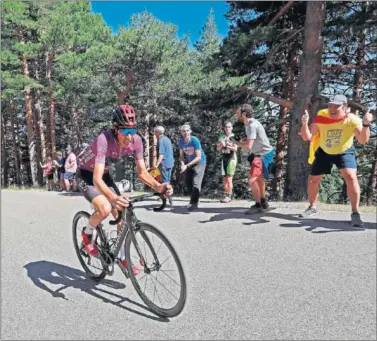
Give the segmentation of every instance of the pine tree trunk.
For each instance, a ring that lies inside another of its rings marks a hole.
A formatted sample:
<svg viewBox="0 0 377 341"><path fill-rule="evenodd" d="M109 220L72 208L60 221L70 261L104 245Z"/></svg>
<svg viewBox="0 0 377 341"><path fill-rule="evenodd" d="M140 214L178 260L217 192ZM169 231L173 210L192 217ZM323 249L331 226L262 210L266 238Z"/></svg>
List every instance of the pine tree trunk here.
<svg viewBox="0 0 377 341"><path fill-rule="evenodd" d="M46 159L46 141L42 116L41 101L41 91L40 89L36 89L34 99L35 97L35 106L34 104L35 111L35 115L34 115L36 122L36 126L37 140L40 145L41 154L40 155L41 159L44 160ZM36 60L35 63L35 79L40 82L39 67L38 63Z"/></svg>
<svg viewBox="0 0 377 341"><path fill-rule="evenodd" d="M8 160L7 145L6 124L6 117L3 113L1 123L1 158L2 174L1 183L2 187L8 187L8 181L9 165Z"/></svg>
<svg viewBox="0 0 377 341"><path fill-rule="evenodd" d="M31 179L33 188L38 186L37 170L38 168L36 151L35 144L35 138L32 109L31 90L27 85L24 89L25 99L25 104L26 118L28 138L28 146L30 167ZM29 79L29 71L28 67L27 58L23 55L21 55L21 64L23 75ZM21 44L24 44L24 34L21 28L19 28L18 31Z"/></svg>
<svg viewBox="0 0 377 341"><path fill-rule="evenodd" d="M33 92L35 101L34 106L34 122L36 138L36 143L37 159L38 163L41 162L43 163L46 158L45 148L44 143L44 136L43 125L41 116L40 89L38 89ZM43 186L43 172L42 168L38 167L38 181L40 186Z"/></svg>
<svg viewBox="0 0 377 341"><path fill-rule="evenodd" d="M367 193L367 197L366 201L367 205L372 205L377 203L373 202L373 197L377 191L377 145L374 151L374 159L370 176L368 184Z"/></svg>
<svg viewBox="0 0 377 341"><path fill-rule="evenodd" d="M353 100L358 103L362 102L361 101L361 96L364 84L363 71L362 69L356 69L355 72L354 77L353 96ZM365 29L362 29L359 34L359 38L357 51L356 64L358 66L363 66L366 64L365 57ZM343 202L346 202L348 197L347 192L347 186L344 180L342 192L343 192ZM371 175L373 175L373 166L372 171Z"/></svg>
<svg viewBox="0 0 377 341"><path fill-rule="evenodd" d="M16 183L17 185L21 185L21 180L22 176L21 172L20 161L19 148L17 139L16 134L17 126L15 123L16 113L15 108L13 103L11 101L10 106L11 104L11 111L10 115L11 125L12 141L13 153L13 157L15 165L16 175Z"/></svg>
<svg viewBox="0 0 377 341"><path fill-rule="evenodd" d="M72 148L75 149L80 149L82 144L82 138L81 133L82 135L81 124L81 120L80 116L81 114L79 110L75 107L72 107L71 112L71 120L72 126L71 124L72 138Z"/></svg>
<svg viewBox="0 0 377 341"><path fill-rule="evenodd" d="M56 148L55 125L55 101L53 95L54 92L52 82L51 80L52 64L54 58L54 54L46 52L46 77L49 87L48 93L49 103L49 111L47 123L47 128L49 140L48 141L48 147L47 149L48 155L54 157Z"/></svg>
<svg viewBox="0 0 377 341"><path fill-rule="evenodd" d="M311 102L313 97L317 95L321 69L321 62L323 46L323 38L322 34L325 14L325 1L309 1L306 6L306 15L304 33L303 57L300 64L301 67L299 81L297 88L296 98L290 119L290 123L288 149L287 170L284 195L284 200L295 201L302 201L306 199L307 180L309 171L309 166L307 161L309 148L308 144L303 142L301 138L298 134L301 128L301 118L305 110ZM315 114L313 105L310 111L312 116Z"/></svg>
<svg viewBox="0 0 377 341"><path fill-rule="evenodd" d="M276 169L274 178L272 182L272 190L276 198L280 200L281 185L282 183L284 167L284 160L287 137L287 126L286 122L287 118L288 108L280 105L280 111L279 118L283 123L278 126L278 135L276 145ZM294 100L294 89L295 75L297 64L296 46L292 46L288 54L288 68L282 83L282 97L290 100Z"/></svg>

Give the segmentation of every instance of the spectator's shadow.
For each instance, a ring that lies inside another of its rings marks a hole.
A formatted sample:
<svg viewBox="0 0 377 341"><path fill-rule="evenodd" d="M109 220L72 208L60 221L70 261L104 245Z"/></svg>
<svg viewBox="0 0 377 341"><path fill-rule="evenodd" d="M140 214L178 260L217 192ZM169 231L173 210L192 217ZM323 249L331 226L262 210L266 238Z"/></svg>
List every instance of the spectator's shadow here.
<svg viewBox="0 0 377 341"><path fill-rule="evenodd" d="M173 205L172 209L168 204L162 212L176 214L181 214L186 215L195 213L199 212L208 213L216 213L222 216L218 219L214 218L218 216L210 218L216 219L211 221L217 221L234 218L238 218L247 217L243 214L249 207L234 207L228 206L212 208L210 207L204 207L199 205L199 207L193 211L189 211L186 207L188 203L186 200L186 205L174 205L174 199L173 201ZM152 205L139 204L139 207L145 209L149 211L154 211L152 209L160 206L161 201L156 201L156 204Z"/></svg>
<svg viewBox="0 0 377 341"><path fill-rule="evenodd" d="M122 283L110 280L104 279L99 282L94 281L86 276L85 272L57 263L46 261L38 261L26 264L24 267L27 271L28 276L36 286L50 293L53 297L68 300L62 290L69 288L75 288L102 300L106 303L109 303L133 313L154 320L162 322L169 322L169 319L155 316L138 311L124 305L122 303L127 302L152 313L152 311L147 307L128 298L99 287L103 286L115 289L124 289L126 286ZM63 286L55 290L50 289L44 282ZM113 301L100 294L100 292L118 299L118 301Z"/></svg>
<svg viewBox="0 0 377 341"><path fill-rule="evenodd" d="M344 232L349 232L362 231L370 229L376 229L376 223L364 222L364 225L361 227L354 227L350 225L350 220L346 221L341 221L320 219L316 219L315 217L308 219L298 217L298 214L285 214L269 212L250 217L253 219L256 218L255 222L248 223L244 223L244 225L251 225L265 223L271 221L264 219L269 217L274 218L281 220L290 220L295 223L280 223L279 226L286 228L297 228L306 227L305 230L314 233ZM320 229L322 230L315 230Z"/></svg>

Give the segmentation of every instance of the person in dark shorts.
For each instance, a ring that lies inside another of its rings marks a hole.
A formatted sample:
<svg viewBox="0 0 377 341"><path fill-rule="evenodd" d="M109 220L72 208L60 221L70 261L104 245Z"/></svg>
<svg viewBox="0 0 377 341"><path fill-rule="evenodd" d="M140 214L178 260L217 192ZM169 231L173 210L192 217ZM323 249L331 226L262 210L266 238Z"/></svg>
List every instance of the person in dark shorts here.
<svg viewBox="0 0 377 341"><path fill-rule="evenodd" d="M156 168L159 168L162 177L161 182L170 184L172 171L174 164L174 158L173 149L171 141L165 134L165 130L163 126L158 126L154 128L154 133L157 139L157 157L156 164L152 165ZM170 206L172 206L172 201L170 196L169 199Z"/></svg>
<svg viewBox="0 0 377 341"><path fill-rule="evenodd" d="M57 151L59 152L56 152L57 159L53 162L57 170L57 175L59 180L61 191L64 191L65 189L64 177L65 171L65 166L64 168L65 163L65 159L63 156L61 151Z"/></svg>
<svg viewBox="0 0 377 341"><path fill-rule="evenodd" d="M231 139L235 136L232 132L233 124L228 121L223 124L223 131L220 135L217 144L217 150L222 153L222 162L221 167L223 179L224 191L224 196L220 200L220 202L225 203L230 203L232 200L233 182L232 180L235 173L236 168L237 164L237 144Z"/></svg>
<svg viewBox="0 0 377 341"><path fill-rule="evenodd" d="M197 209L200 195L201 187L206 167L206 156L201 146L199 139L191 135L191 126L185 123L180 129L182 137L179 140L179 144L181 168L181 174L185 174L185 183L191 195L189 205L186 207L191 211Z"/></svg>
<svg viewBox="0 0 377 341"><path fill-rule="evenodd" d="M310 141L309 163L312 164L311 171L308 180L308 194L309 206L300 216L304 218L318 214L316 203L318 199L319 184L322 178L326 174L330 174L333 165L336 165L345 181L347 186L347 193L351 203L351 225L356 227L364 225L359 214L360 190L357 174L357 167L355 155L355 149L353 145L355 136L359 143L364 144L368 142L370 137L370 124L373 118L372 113L366 112L362 120L357 116L349 112L347 98L342 95L335 95L333 99L329 102L327 109L320 110L314 118L310 128L308 127L309 115L306 109L302 119L302 126L300 134L304 141Z"/></svg>
<svg viewBox="0 0 377 341"><path fill-rule="evenodd" d="M132 106L125 104L117 107L113 110L112 115L113 125L111 129L102 133L78 155L77 160L76 180L78 188L83 195L94 207L95 211L90 218L88 224L82 234L85 249L91 256L97 256L99 252L95 245L91 244L91 238L94 228L100 224L111 213L116 217L117 211L121 211L128 207L128 201L126 196L119 194L109 173L111 164L123 157L128 155L133 154L137 166L138 178L159 193L163 193L168 196L172 195L173 191L170 185L165 183L160 184L150 175L146 169L143 157L143 144L140 136L136 134L136 112ZM125 259L124 248L121 248L120 256L121 264L125 272L127 268ZM139 271L135 266L133 270L136 275Z"/></svg>

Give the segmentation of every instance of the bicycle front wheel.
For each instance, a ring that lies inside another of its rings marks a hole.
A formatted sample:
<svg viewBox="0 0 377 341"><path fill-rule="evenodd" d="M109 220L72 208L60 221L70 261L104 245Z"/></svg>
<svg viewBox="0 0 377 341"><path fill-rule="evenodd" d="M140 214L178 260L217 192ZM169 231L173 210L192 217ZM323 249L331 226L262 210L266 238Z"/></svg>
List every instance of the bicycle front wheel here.
<svg viewBox="0 0 377 341"><path fill-rule="evenodd" d="M173 317L179 315L182 311L186 302L187 290L186 281L182 265L176 252L169 240L158 229L151 225L144 223L139 223L137 229L128 233L125 244L125 249L128 271L132 283L140 297L149 308L159 316L168 317ZM140 268L140 273L136 275L132 270L135 266Z"/></svg>

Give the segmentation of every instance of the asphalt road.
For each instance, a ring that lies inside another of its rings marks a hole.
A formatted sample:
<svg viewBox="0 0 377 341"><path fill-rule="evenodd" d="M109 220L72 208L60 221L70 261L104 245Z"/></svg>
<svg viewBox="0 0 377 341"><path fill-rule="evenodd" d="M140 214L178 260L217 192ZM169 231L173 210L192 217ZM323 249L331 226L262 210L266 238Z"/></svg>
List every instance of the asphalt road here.
<svg viewBox="0 0 377 341"><path fill-rule="evenodd" d="M188 214L182 206L187 203L183 200L176 200L176 210L156 213L150 210L157 205L156 200L138 204L137 217L159 227L173 243L183 263L188 281L188 299L183 313L176 318L162 319L150 312L138 297L130 281L125 279L119 269L110 277L97 284L86 278L74 251L71 233L72 218L79 209L89 210L89 206L81 196L70 196L49 192L21 192L1 191L1 340L29 339L54 340L196 339L325 340L376 340L376 216L372 213L363 213L364 229L352 229L348 223L349 212L323 212L314 219L303 221L296 217L301 210L274 203L274 210L258 217L245 216L244 211L251 203L239 201L226 206L219 203L203 203L198 211Z"/></svg>

